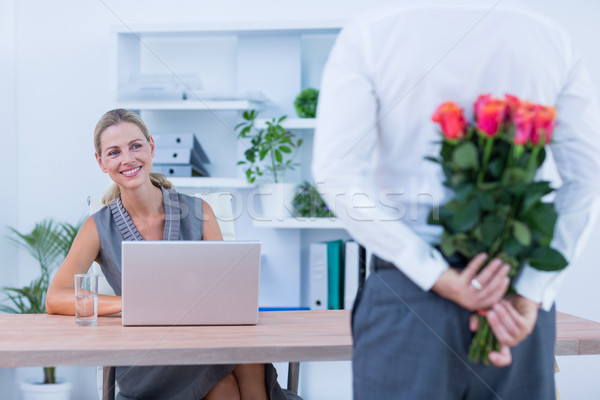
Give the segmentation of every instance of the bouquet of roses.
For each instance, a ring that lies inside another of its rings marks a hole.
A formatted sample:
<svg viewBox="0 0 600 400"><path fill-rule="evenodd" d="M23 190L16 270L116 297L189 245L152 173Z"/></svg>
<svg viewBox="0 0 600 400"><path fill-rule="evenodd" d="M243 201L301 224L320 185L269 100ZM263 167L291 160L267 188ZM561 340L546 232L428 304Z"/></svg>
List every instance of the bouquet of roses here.
<svg viewBox="0 0 600 400"><path fill-rule="evenodd" d="M557 215L552 203L543 201L544 197L553 191L548 181L534 181L534 176L546 157L544 146L551 142L556 113L554 108L523 101L514 96L507 95L502 99L480 94L474 106L475 124L466 123L461 107L450 101L441 104L435 112L432 119L440 125L442 136L440 156L427 158L441 165L445 178L444 184L453 192L453 197L447 204L433 210L429 218L429 224L441 225L444 229L440 245L442 253L448 258L459 255L469 260L479 253L486 252L491 258L498 257L511 266L509 276L511 281L526 263L539 270L553 271L565 268L567 263L562 254L550 247ZM489 351L499 350L499 344L486 320L485 310L478 310L479 323L469 351L469 358L475 362L482 360L487 364Z"/></svg>

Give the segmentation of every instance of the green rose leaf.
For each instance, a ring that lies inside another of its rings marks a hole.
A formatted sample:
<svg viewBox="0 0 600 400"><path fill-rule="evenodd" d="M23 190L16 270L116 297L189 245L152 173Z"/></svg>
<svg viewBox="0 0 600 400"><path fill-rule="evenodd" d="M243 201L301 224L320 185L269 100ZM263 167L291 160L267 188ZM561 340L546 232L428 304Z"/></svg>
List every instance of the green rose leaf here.
<svg viewBox="0 0 600 400"><path fill-rule="evenodd" d="M504 173L501 179L501 183L506 186L519 183L528 183L528 175L525 170L515 167L511 168L508 168Z"/></svg>
<svg viewBox="0 0 600 400"><path fill-rule="evenodd" d="M501 236L504 229L505 224L505 220L500 218L495 215L488 215L483 219L482 228L482 242L488 246L491 246L497 238Z"/></svg>
<svg viewBox="0 0 600 400"><path fill-rule="evenodd" d="M454 240L452 236L445 236L442 240L441 245L441 249L443 253L446 257L449 257L453 255L456 251L454 244Z"/></svg>
<svg viewBox="0 0 600 400"><path fill-rule="evenodd" d="M530 228L524 223L515 219L513 222L513 234L515 238L521 245L526 246L530 246L532 239L532 234Z"/></svg>
<svg viewBox="0 0 600 400"><path fill-rule="evenodd" d="M564 269L568 264L568 263L561 253L551 248L547 247L542 247L534 250L531 255L529 261L530 265L534 268L543 271L556 271Z"/></svg>
<svg viewBox="0 0 600 400"><path fill-rule="evenodd" d="M475 191L475 186L472 184L465 184L460 187L460 188L456 190L454 198L459 201L463 201L467 199L472 196Z"/></svg>
<svg viewBox="0 0 600 400"><path fill-rule="evenodd" d="M480 210L477 202L472 200L464 204L459 205L456 210L452 218L452 225L456 232L466 232L475 227L479 219Z"/></svg>
<svg viewBox="0 0 600 400"><path fill-rule="evenodd" d="M554 228L557 218L557 214L552 204L546 203L538 203L525 217L526 220L532 228L536 230L545 236L552 237L554 232Z"/></svg>
<svg viewBox="0 0 600 400"><path fill-rule="evenodd" d="M478 192L477 196L481 209L485 211L494 211L496 207L496 201L494 197L491 193L485 192Z"/></svg>
<svg viewBox="0 0 600 400"><path fill-rule="evenodd" d="M452 160L458 167L462 169L466 169L470 168L477 169L479 166L478 152L476 147L473 143L469 142L463 142L453 153Z"/></svg>

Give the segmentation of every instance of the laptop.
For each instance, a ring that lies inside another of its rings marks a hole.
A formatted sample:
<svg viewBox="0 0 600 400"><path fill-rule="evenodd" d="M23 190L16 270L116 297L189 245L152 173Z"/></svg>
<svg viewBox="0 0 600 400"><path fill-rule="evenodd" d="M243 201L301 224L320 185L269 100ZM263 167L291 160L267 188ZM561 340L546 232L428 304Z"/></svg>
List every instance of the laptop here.
<svg viewBox="0 0 600 400"><path fill-rule="evenodd" d="M260 256L261 242L235 241L122 241L122 325L253 325L258 323L258 299Z"/></svg>

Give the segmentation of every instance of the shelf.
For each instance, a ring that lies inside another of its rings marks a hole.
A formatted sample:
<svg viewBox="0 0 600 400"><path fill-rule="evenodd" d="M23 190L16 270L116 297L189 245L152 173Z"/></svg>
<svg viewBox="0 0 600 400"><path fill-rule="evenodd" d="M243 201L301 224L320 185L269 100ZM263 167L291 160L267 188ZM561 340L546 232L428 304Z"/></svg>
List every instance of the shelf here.
<svg viewBox="0 0 600 400"><path fill-rule="evenodd" d="M144 24L125 26L121 24L111 26L111 31L120 34L139 34L145 36L149 36L158 35L163 36L176 35L178 36L194 34L215 34L238 33L253 33L268 32L273 35L279 32L284 32L288 33L292 32L327 33L331 32L336 33L345 25L346 20L309 20L287 21L280 20L270 21L248 21L208 22L197 24Z"/></svg>
<svg viewBox="0 0 600 400"><path fill-rule="evenodd" d="M253 222L253 226L257 228L266 228L289 229L344 229L344 228L340 220L327 218L304 218L300 217L296 218L295 217L279 219L275 217L270 218L268 217L262 217L266 220L254 219Z"/></svg>
<svg viewBox="0 0 600 400"><path fill-rule="evenodd" d="M288 130L311 130L315 129L317 120L314 118L287 118L281 123L282 127ZM266 122L273 119L256 119L255 124L256 128L263 129L267 127Z"/></svg>
<svg viewBox="0 0 600 400"><path fill-rule="evenodd" d="M253 184L249 184L245 178L230 178L208 177L167 177L168 180L174 184L176 188L249 188L254 186Z"/></svg>
<svg viewBox="0 0 600 400"><path fill-rule="evenodd" d="M141 101L122 101L118 103L118 107L130 110L205 110L209 111L226 110L244 110L257 108L261 108L262 102L258 102L249 100L208 100L204 101L190 100L174 100L166 101L158 100L154 101L150 100Z"/></svg>

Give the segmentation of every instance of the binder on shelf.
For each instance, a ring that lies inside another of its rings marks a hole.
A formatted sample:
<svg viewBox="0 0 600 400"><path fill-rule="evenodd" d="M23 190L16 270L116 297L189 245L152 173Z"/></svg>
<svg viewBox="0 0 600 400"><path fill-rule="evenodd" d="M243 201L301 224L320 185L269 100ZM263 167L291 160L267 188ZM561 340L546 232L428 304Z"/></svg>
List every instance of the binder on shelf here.
<svg viewBox="0 0 600 400"><path fill-rule="evenodd" d="M168 177L208 177L209 173L203 165L199 166L200 167L190 164L153 164L153 168L152 171L164 174Z"/></svg>
<svg viewBox="0 0 600 400"><path fill-rule="evenodd" d="M200 166L203 164L200 159L198 155L189 148L160 148L156 147L155 154L154 163L159 164L192 164L196 166Z"/></svg>
<svg viewBox="0 0 600 400"><path fill-rule="evenodd" d="M327 258L328 280L328 309L333 310L341 309L343 302L344 281L343 246L343 240L336 240L327 242Z"/></svg>
<svg viewBox="0 0 600 400"><path fill-rule="evenodd" d="M166 133L154 134L152 135L157 149L165 149L172 148L170 149L183 148L192 149L192 152L195 153L199 163L208 163L210 162L207 156L194 133L190 132L186 132L182 133Z"/></svg>
<svg viewBox="0 0 600 400"><path fill-rule="evenodd" d="M344 291L344 309L352 309L353 305L358 289L365 282L366 262L366 249L355 241L351 240L344 243L344 262L345 268Z"/></svg>
<svg viewBox="0 0 600 400"><path fill-rule="evenodd" d="M324 243L311 243L309 249L308 293L309 299L309 307L313 310L326 310L328 302L328 279L327 256L327 243L323 242Z"/></svg>

